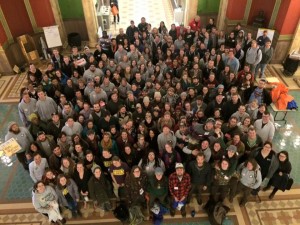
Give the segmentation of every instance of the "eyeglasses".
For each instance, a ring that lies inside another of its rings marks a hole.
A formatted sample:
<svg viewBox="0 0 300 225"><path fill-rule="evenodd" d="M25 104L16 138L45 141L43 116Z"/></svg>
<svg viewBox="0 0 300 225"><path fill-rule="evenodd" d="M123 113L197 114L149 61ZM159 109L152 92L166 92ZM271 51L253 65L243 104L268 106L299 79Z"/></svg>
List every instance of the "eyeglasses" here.
<svg viewBox="0 0 300 225"><path fill-rule="evenodd" d="M136 171L132 171L135 173L140 173L140 170L134 170Z"/></svg>

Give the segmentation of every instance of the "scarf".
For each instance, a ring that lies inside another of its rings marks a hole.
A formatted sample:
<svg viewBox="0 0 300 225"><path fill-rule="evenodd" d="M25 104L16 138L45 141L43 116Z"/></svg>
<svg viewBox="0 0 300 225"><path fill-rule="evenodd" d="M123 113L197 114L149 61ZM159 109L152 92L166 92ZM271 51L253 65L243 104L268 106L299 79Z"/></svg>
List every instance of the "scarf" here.
<svg viewBox="0 0 300 225"><path fill-rule="evenodd" d="M106 149L111 150L112 146L112 142L111 138L108 142L104 142L103 138L101 141L101 145L103 149Z"/></svg>

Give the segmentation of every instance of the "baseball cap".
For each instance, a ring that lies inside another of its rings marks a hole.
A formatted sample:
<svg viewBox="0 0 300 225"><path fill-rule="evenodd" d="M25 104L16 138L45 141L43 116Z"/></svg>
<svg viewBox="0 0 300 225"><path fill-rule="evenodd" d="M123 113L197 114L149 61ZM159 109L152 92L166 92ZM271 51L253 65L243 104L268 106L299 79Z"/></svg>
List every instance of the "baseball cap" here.
<svg viewBox="0 0 300 225"><path fill-rule="evenodd" d="M184 168L184 167L182 163L176 163L175 165L175 169L180 168Z"/></svg>

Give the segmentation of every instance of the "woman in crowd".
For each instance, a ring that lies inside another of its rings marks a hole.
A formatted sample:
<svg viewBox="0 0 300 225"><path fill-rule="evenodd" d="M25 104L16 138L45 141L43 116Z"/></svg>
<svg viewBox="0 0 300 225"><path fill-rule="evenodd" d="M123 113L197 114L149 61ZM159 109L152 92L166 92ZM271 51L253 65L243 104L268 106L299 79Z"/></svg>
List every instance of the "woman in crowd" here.
<svg viewBox="0 0 300 225"><path fill-rule="evenodd" d="M49 222L54 222L55 225L59 225L61 223L65 225L66 221L62 216L60 212L58 202L58 198L56 193L52 187L47 185L42 181L38 181L38 182L34 184L32 195L32 199L34 207L38 212L42 214L47 216L49 218Z"/></svg>
<svg viewBox="0 0 300 225"><path fill-rule="evenodd" d="M164 171L165 171L165 167L164 163L161 159L157 157L155 151L150 149L148 152L149 153L144 154L144 156L140 161L138 165L147 176L149 177L154 175L155 168L158 167L162 168L163 170Z"/></svg>
<svg viewBox="0 0 300 225"><path fill-rule="evenodd" d="M242 197L239 203L241 205L239 206L244 206L248 200L248 198L250 195L252 190L254 190L258 188L261 184L262 180L261 174L258 163L253 159L249 159L246 163L242 163L239 167L238 169L240 176L239 182L237 186L237 192L242 192Z"/></svg>
<svg viewBox="0 0 300 225"><path fill-rule="evenodd" d="M129 206L139 206L145 208L146 208L146 200L147 180L147 176L143 173L141 168L138 166L133 166L130 173L126 178L125 182L126 198L128 202Z"/></svg>
<svg viewBox="0 0 300 225"><path fill-rule="evenodd" d="M73 178L76 184L77 184L79 195L80 193L80 199L84 200L84 208L86 208L88 199L88 182L92 174L91 170L88 170L84 168L84 166L83 162L78 162L76 165L76 170L74 173Z"/></svg>
<svg viewBox="0 0 300 225"><path fill-rule="evenodd" d="M78 188L76 184L71 178L67 178L65 175L62 174L58 175L57 180L56 193L58 197L58 202L61 207L64 207L72 211L72 216L76 218L77 217L79 213L77 204L78 204L79 199L79 195Z"/></svg>
<svg viewBox="0 0 300 225"><path fill-rule="evenodd" d="M100 216L104 216L104 211L107 211L112 209L111 205L110 200L109 200L112 195L112 189L111 184L106 178L103 174L100 167L95 167L93 171L93 175L90 179L88 183L88 185L89 195L92 200L94 204L94 208L99 208L101 209L100 214Z"/></svg>
<svg viewBox="0 0 300 225"><path fill-rule="evenodd" d="M287 187L289 181L290 175L292 168L291 164L289 160L289 155L287 151L282 151L280 152L279 152L277 156L278 156L279 166L277 170L274 174L270 182L270 184L274 187L270 195L269 194L269 199L273 199L275 195L278 190L285 191Z"/></svg>

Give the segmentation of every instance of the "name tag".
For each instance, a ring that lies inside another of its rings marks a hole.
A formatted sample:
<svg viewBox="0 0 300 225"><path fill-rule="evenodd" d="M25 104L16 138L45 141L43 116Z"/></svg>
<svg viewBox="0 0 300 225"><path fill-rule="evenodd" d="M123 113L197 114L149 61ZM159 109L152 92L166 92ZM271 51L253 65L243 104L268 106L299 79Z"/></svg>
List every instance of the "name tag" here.
<svg viewBox="0 0 300 225"><path fill-rule="evenodd" d="M174 187L174 190L178 190L179 188L178 187Z"/></svg>
<svg viewBox="0 0 300 225"><path fill-rule="evenodd" d="M209 132L205 132L204 135L209 135Z"/></svg>

